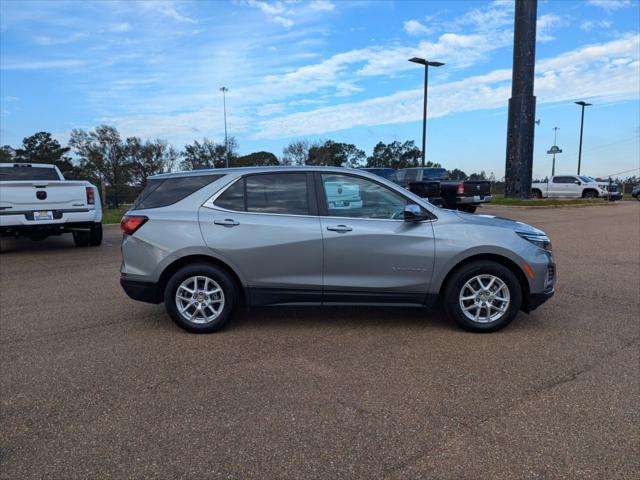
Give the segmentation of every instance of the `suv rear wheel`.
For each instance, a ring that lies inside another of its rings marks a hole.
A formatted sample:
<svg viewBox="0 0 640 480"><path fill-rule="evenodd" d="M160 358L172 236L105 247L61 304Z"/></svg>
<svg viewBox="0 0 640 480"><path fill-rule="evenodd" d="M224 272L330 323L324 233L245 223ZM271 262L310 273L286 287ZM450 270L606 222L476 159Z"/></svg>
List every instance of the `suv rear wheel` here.
<svg viewBox="0 0 640 480"><path fill-rule="evenodd" d="M463 266L454 273L447 285L444 294L444 306L448 316L464 329L475 332L492 332L503 328L509 324L520 310L522 299L522 289L514 273L506 267L496 262L483 260L473 262Z"/></svg>
<svg viewBox="0 0 640 480"><path fill-rule="evenodd" d="M197 333L206 333L218 331L228 322L238 298L237 288L233 279L223 270L212 265L198 264L184 266L173 274L167 283L164 295L164 301L167 311L176 324L189 331Z"/></svg>

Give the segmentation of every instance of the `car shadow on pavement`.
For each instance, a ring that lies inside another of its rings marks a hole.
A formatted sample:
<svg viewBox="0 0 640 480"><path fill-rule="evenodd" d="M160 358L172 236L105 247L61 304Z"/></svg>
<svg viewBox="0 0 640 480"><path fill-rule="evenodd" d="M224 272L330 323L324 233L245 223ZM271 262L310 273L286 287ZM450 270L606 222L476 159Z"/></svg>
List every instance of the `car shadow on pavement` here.
<svg viewBox="0 0 640 480"><path fill-rule="evenodd" d="M69 234L64 236L56 237L49 237L42 240L32 240L25 238L13 239L15 238L5 238L0 240L0 250L2 254L15 253L62 250L73 249L77 248L74 243L72 238Z"/></svg>

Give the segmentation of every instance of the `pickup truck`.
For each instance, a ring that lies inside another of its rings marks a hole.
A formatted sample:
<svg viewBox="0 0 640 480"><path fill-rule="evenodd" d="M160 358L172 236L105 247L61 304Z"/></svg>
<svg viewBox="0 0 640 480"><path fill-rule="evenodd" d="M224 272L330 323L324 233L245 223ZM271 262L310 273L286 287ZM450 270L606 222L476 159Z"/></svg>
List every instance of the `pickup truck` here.
<svg viewBox="0 0 640 480"><path fill-rule="evenodd" d="M478 205L491 201L491 182L486 180L473 181L469 180L462 181L458 180L450 180L447 170L443 168L419 167L398 170L396 175L398 184L433 203L448 209L456 209L471 213L475 212Z"/></svg>
<svg viewBox="0 0 640 480"><path fill-rule="evenodd" d="M98 189L87 181L67 181L57 167L49 164L7 163L0 163L0 237L24 237L34 240L41 240L49 236L65 233L72 233L76 246L96 246L102 243L102 212Z"/></svg>
<svg viewBox="0 0 640 480"><path fill-rule="evenodd" d="M557 175L550 178L548 182L536 182L531 184L531 193L533 197L540 198L596 198L600 197L609 198L609 191L599 182L590 177L579 175Z"/></svg>

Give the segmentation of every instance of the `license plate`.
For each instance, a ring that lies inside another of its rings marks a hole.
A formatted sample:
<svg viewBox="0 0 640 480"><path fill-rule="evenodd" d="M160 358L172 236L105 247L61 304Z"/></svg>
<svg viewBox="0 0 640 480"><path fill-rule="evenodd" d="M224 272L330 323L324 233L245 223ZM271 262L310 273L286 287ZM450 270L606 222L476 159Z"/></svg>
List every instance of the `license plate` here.
<svg viewBox="0 0 640 480"><path fill-rule="evenodd" d="M53 220L53 212L51 211L35 211L34 214L34 220Z"/></svg>

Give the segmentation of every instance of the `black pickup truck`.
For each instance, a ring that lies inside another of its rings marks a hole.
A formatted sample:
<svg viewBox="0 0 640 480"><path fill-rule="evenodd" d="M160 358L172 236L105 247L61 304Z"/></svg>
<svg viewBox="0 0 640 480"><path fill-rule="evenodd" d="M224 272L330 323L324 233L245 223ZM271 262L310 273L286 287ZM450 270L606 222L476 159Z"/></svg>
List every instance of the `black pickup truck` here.
<svg viewBox="0 0 640 480"><path fill-rule="evenodd" d="M450 180L447 170L443 168L428 168L419 167L402 169L396 171L396 182L403 187L424 198L428 198L430 202L448 209L456 209L471 213L475 212L479 204L491 201L491 182L486 180L468 180L464 181L456 180Z"/></svg>

